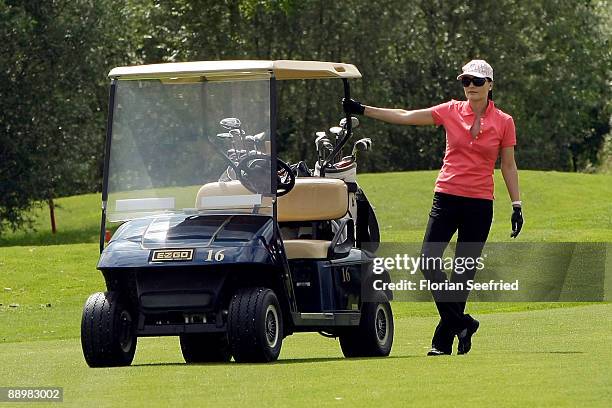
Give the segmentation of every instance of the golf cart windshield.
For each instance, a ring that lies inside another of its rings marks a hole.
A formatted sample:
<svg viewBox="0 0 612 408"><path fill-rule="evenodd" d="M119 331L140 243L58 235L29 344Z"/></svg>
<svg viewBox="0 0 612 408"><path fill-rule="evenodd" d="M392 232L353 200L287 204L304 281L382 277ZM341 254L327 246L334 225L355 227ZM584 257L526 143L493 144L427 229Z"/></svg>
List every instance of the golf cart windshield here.
<svg viewBox="0 0 612 408"><path fill-rule="evenodd" d="M107 214L109 221L122 221L160 213L177 213L192 214L223 211L271 214L270 105L270 74L259 73L238 80L210 79L199 76L155 79L119 79L116 83L108 180L108 195Z"/></svg>

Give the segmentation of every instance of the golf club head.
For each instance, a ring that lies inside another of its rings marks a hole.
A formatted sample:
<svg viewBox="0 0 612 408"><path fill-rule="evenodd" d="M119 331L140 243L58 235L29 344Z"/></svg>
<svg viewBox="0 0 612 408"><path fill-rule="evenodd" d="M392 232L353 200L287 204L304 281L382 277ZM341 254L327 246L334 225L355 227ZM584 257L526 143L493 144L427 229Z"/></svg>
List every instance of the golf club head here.
<svg viewBox="0 0 612 408"><path fill-rule="evenodd" d="M352 149L352 154L354 157L357 151L361 152L370 150L371 149L371 145L372 143L370 138L362 138L354 143L353 150Z"/></svg>
<svg viewBox="0 0 612 408"><path fill-rule="evenodd" d="M319 150L318 149L319 155L319 161L328 159L328 154L333 151L334 147L334 145L326 138L321 138L318 146L322 146L324 148Z"/></svg>
<svg viewBox="0 0 612 408"><path fill-rule="evenodd" d="M335 126L329 129L330 134L331 133L337 136L342 133L343 130L342 127Z"/></svg>
<svg viewBox="0 0 612 408"><path fill-rule="evenodd" d="M240 158L237 150L235 149L230 149L227 151L227 155L230 160L235 163L239 162Z"/></svg>
<svg viewBox="0 0 612 408"><path fill-rule="evenodd" d="M334 148L334 145L327 139L323 139L321 143L324 148L331 152Z"/></svg>
<svg viewBox="0 0 612 408"><path fill-rule="evenodd" d="M354 143L353 151L363 151L367 150L367 146L364 141L358 141Z"/></svg>
<svg viewBox="0 0 612 408"><path fill-rule="evenodd" d="M226 129L239 129L241 126L241 121L237 118L225 118L220 121L220 125Z"/></svg>
<svg viewBox="0 0 612 408"><path fill-rule="evenodd" d="M357 117L351 117L351 121L352 129L354 129L358 127L359 125L359 121ZM346 124L346 118L344 118L340 120L340 122L339 126L343 128L345 128Z"/></svg>
<svg viewBox="0 0 612 408"><path fill-rule="evenodd" d="M230 128L229 133L232 137L241 137L241 131L238 129L231 129Z"/></svg>
<svg viewBox="0 0 612 408"><path fill-rule="evenodd" d="M321 144L321 140L327 137L325 132L318 131L320 132L316 132L315 146L317 151L319 151L319 148Z"/></svg>
<svg viewBox="0 0 612 408"><path fill-rule="evenodd" d="M370 149L372 143L370 138L363 138L355 142L353 151L366 151Z"/></svg>

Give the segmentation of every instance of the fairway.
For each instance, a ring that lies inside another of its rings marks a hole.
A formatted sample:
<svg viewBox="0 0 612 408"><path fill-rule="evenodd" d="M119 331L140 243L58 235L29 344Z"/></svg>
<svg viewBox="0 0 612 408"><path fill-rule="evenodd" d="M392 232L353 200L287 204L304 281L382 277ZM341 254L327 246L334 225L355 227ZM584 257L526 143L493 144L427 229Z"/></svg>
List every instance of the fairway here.
<svg viewBox="0 0 612 408"><path fill-rule="evenodd" d="M612 242L612 174L583 174L542 171L521 171L520 173L521 191L524 202L525 227L521 233L519 241L536 242ZM374 206L380 226L383 242L420 242L423 237L432 201L434 183L439 171L415 171L409 172L358 174L358 181ZM48 245L98 242L100 223L100 194L88 194L80 196L67 197L56 200L56 213L58 232L55 236L51 234L48 208L44 206L33 211L35 231L8 231L0 237L0 247L20 245ZM495 201L494 220L488 242L508 241L510 232L510 206L501 173L495 170ZM585 197L578 212L569 197Z"/></svg>
<svg viewBox="0 0 612 408"><path fill-rule="evenodd" d="M428 345L424 341L435 323L436 317L404 317L396 319L396 340L390 358L345 360L341 355L338 342L313 334L297 334L287 338L279 361L271 364L257 365L221 364L187 365L183 362L176 338L140 338L134 365L126 368L90 369L84 364L78 339L0 344L3 383L64 386L64 404L70 406L127 405L132 406L171 405L179 400L183 406L215 406L238 405L263 406L371 406L375 405L432 407L481 405L510 407L539 406L561 407L582 406L607 406L612 390L612 380L609 372L612 356L608 341L612 328L612 304L513 313L481 315L482 329L474 338L475 350L466 356L424 357Z"/></svg>
<svg viewBox="0 0 612 408"><path fill-rule="evenodd" d="M433 303L393 302L396 327L394 346L389 358L344 360L337 341L314 334L296 334L285 339L279 362L265 365L218 364L186 365L181 355L177 338L141 338L132 367L90 370L84 361L79 340L81 311L88 294L105 289L102 276L95 268L98 256L99 194L58 199L58 235L49 234L46 209L35 211L37 233L7 233L0 241L0 386L63 386L65 406L140 406L163 405L223 406L227 405L280 406L332 405L371 406L377 403L392 406L607 406L612 396L610 336L612 332L612 304L560 303L469 303L468 308L482 323L469 356L425 357L438 316ZM521 174L524 189L526 226L519 239L523 242L588 241L611 242L612 234L612 176L527 171ZM384 242L419 242L424 232L436 171L360 175L360 182L376 207ZM490 242L507 241L510 229L509 216L503 183L497 174L497 200ZM564 194L588 197L578 215ZM402 200L387 200L396 193Z"/></svg>

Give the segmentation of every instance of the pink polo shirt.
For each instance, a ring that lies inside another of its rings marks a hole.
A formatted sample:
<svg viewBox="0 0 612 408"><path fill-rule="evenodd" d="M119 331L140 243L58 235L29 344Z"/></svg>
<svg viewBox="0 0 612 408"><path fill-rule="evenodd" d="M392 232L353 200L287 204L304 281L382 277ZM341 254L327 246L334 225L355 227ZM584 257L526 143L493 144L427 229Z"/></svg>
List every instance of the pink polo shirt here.
<svg viewBox="0 0 612 408"><path fill-rule="evenodd" d="M512 117L494 106L493 101L489 101L486 111L481 117L480 132L475 139L470 133L470 129L475 119L475 115L468 101L461 101L451 100L451 101L432 107L431 111L436 125L443 125L446 131L446 149L442 167L436 182L434 191L471 198L494 199L494 188L493 175L495 164L501 148L516 145L515 125Z"/></svg>

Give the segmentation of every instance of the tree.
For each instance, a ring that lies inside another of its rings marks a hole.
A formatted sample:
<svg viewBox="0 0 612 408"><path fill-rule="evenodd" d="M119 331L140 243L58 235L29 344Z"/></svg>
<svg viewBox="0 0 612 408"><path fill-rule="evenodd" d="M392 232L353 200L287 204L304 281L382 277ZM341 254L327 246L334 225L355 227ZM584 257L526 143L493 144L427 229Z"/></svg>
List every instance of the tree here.
<svg viewBox="0 0 612 408"><path fill-rule="evenodd" d="M24 211L40 200L48 202L51 206L54 197L91 191L99 188L101 155L104 137L107 97L106 72L124 58L123 50L129 50L129 39L120 35L126 29L120 13L111 1L70 1L66 0L44 1L0 1L0 29L4 39L0 47L3 58L0 62L1 98L0 102L2 153L0 164L0 176L3 190L0 196L0 230L6 226L15 228L27 221Z"/></svg>
<svg viewBox="0 0 612 408"><path fill-rule="evenodd" d="M365 77L352 83L352 96L372 105L422 109L464 95L455 77L463 64L473 58L486 58L495 68L495 105L514 116L518 135L517 158L520 168L579 171L599 161L605 134L610 131L612 56L609 1L548 0L479 2L477 7L460 0L346 0L341 2L284 0L131 0L119 3L108 0L0 0L0 102L0 227L17 227L26 221L24 213L34 202L50 200L57 196L100 190L108 85L106 74L114 65L224 59L296 59L353 62ZM279 81L279 148L282 157L290 161L315 158L311 140L315 132L336 124L342 115L339 101L342 90L341 82L307 81L300 85ZM441 129L392 126L365 119L357 134L374 138L374 150L361 158L362 171L387 171L440 168L446 142Z"/></svg>
<svg viewBox="0 0 612 408"><path fill-rule="evenodd" d="M432 106L452 98L463 99L462 89L454 79L463 64L473 58L485 58L494 66L496 74L495 103L515 118L519 141L517 156L521 168L579 170L595 160L608 126L610 111L610 37L601 16L604 2L563 0L556 2L537 0L527 3L508 0L479 3L478 8L459 0L385 0L374 3L356 0L342 2L233 0L224 2L173 0L155 3L142 27L148 34L141 50L143 59L151 62L243 58L278 59L337 60L355 63L364 75L364 79L353 83L354 96L371 105L417 108ZM280 106L284 116L279 120L280 148L283 155L292 160L307 157L312 151L307 135L332 125L340 116L337 87L317 85L313 80L301 87L279 84ZM375 149L363 160L364 169L372 171L439 168L444 151L444 133L437 129L390 126L364 120L360 133L375 137Z"/></svg>

